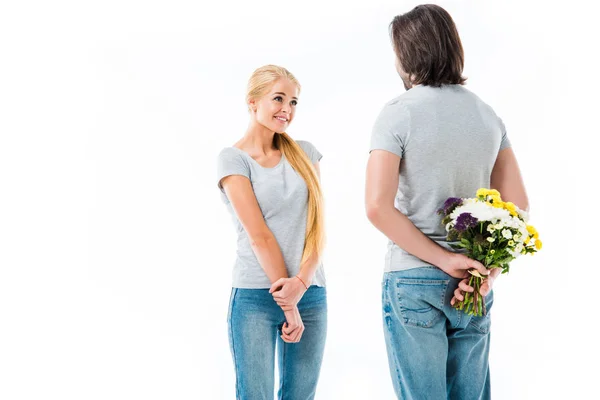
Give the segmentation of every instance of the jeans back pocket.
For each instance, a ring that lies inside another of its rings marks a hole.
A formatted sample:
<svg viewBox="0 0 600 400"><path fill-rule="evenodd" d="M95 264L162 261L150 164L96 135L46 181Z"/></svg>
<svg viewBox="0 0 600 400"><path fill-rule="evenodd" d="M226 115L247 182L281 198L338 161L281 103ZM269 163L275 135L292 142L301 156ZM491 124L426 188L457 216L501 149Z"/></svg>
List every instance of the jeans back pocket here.
<svg viewBox="0 0 600 400"><path fill-rule="evenodd" d="M450 280L398 278L396 281L396 293L398 302L399 312L403 324L426 328L432 327L437 319L443 315L443 307L445 294Z"/></svg>

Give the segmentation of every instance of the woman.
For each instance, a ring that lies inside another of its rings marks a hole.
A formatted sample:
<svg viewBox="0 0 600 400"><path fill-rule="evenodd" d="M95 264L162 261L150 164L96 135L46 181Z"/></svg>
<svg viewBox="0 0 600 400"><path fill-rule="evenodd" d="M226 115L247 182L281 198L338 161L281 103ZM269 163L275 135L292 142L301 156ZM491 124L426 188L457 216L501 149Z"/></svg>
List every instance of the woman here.
<svg viewBox="0 0 600 400"><path fill-rule="evenodd" d="M452 250L446 241L446 232L436 211L448 197L473 197L479 187L491 187L499 190L504 200L513 202L526 211L528 200L517 162L503 124L491 108L463 86L466 80L462 75L464 60L463 48L453 20L445 10L435 5L423 5L395 18L390 28L396 59L396 67L407 91L385 105L374 126L367 169L366 208L369 221L389 238L382 289L382 311L390 371L397 397L403 399L490 399L490 385L488 359L490 344L490 312L493 300L492 283L501 270L495 268L481 288L489 313L483 317L470 316L451 307L458 300L463 300L464 292L475 290L466 283L467 270L474 268L486 276L489 272L482 264Z"/></svg>
<svg viewBox="0 0 600 400"><path fill-rule="evenodd" d="M232 216L238 236L228 320L230 345L236 373L236 399L272 399L274 387L274 362L276 349L280 378L278 394L280 399L314 399L325 344L327 311L325 279L320 258L324 246L323 203L319 179L319 161L322 156L310 142L295 141L285 132L295 115L300 86L295 77L283 67L268 65L255 70L249 81L246 99L250 115L250 122L245 134L234 146L223 149L218 158L218 178L223 200Z"/></svg>

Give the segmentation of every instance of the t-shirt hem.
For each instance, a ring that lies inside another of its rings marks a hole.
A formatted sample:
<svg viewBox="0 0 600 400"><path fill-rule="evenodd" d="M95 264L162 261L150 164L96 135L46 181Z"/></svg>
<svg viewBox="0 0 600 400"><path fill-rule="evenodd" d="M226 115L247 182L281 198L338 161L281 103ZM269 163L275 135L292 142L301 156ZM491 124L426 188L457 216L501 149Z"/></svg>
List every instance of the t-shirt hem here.
<svg viewBox="0 0 600 400"><path fill-rule="evenodd" d="M369 149L369 153L373 151L374 150L384 150L392 153L402 158L402 152L397 149L388 146L380 145L376 145L378 146L373 146Z"/></svg>

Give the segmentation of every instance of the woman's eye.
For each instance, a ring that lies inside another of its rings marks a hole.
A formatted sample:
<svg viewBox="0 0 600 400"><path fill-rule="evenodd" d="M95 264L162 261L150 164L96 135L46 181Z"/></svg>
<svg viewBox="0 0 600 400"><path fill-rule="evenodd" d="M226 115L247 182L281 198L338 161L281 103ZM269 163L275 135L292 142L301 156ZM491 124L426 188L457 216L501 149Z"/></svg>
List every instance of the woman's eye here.
<svg viewBox="0 0 600 400"><path fill-rule="evenodd" d="M282 101L282 97L280 96L278 96L273 99L276 101L280 101L278 102Z"/></svg>
<svg viewBox="0 0 600 400"><path fill-rule="evenodd" d="M294 100L290 103L294 106L295 106L299 103L295 100Z"/></svg>

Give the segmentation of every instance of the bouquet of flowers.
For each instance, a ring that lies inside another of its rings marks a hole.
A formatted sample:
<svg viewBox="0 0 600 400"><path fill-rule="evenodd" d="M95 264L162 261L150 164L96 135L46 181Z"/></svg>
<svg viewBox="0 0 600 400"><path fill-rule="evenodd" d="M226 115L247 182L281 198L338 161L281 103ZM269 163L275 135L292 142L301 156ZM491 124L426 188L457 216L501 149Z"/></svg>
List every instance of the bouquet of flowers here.
<svg viewBox="0 0 600 400"><path fill-rule="evenodd" d="M447 239L455 249L464 248L467 256L480 262L489 269L496 268L501 268L503 273L509 272L509 263L516 258L523 254L533 254L543 248L537 230L531 225L527 225L528 217L527 213L510 202L503 202L500 193L496 190L482 188L477 191L475 198L448 198L438 213L443 215L442 223L446 227ZM469 285L475 289L473 293L465 293L464 300L456 302L454 307L471 315L481 316L486 314L484 297L479 293L479 289L486 278L474 270L470 270Z"/></svg>

